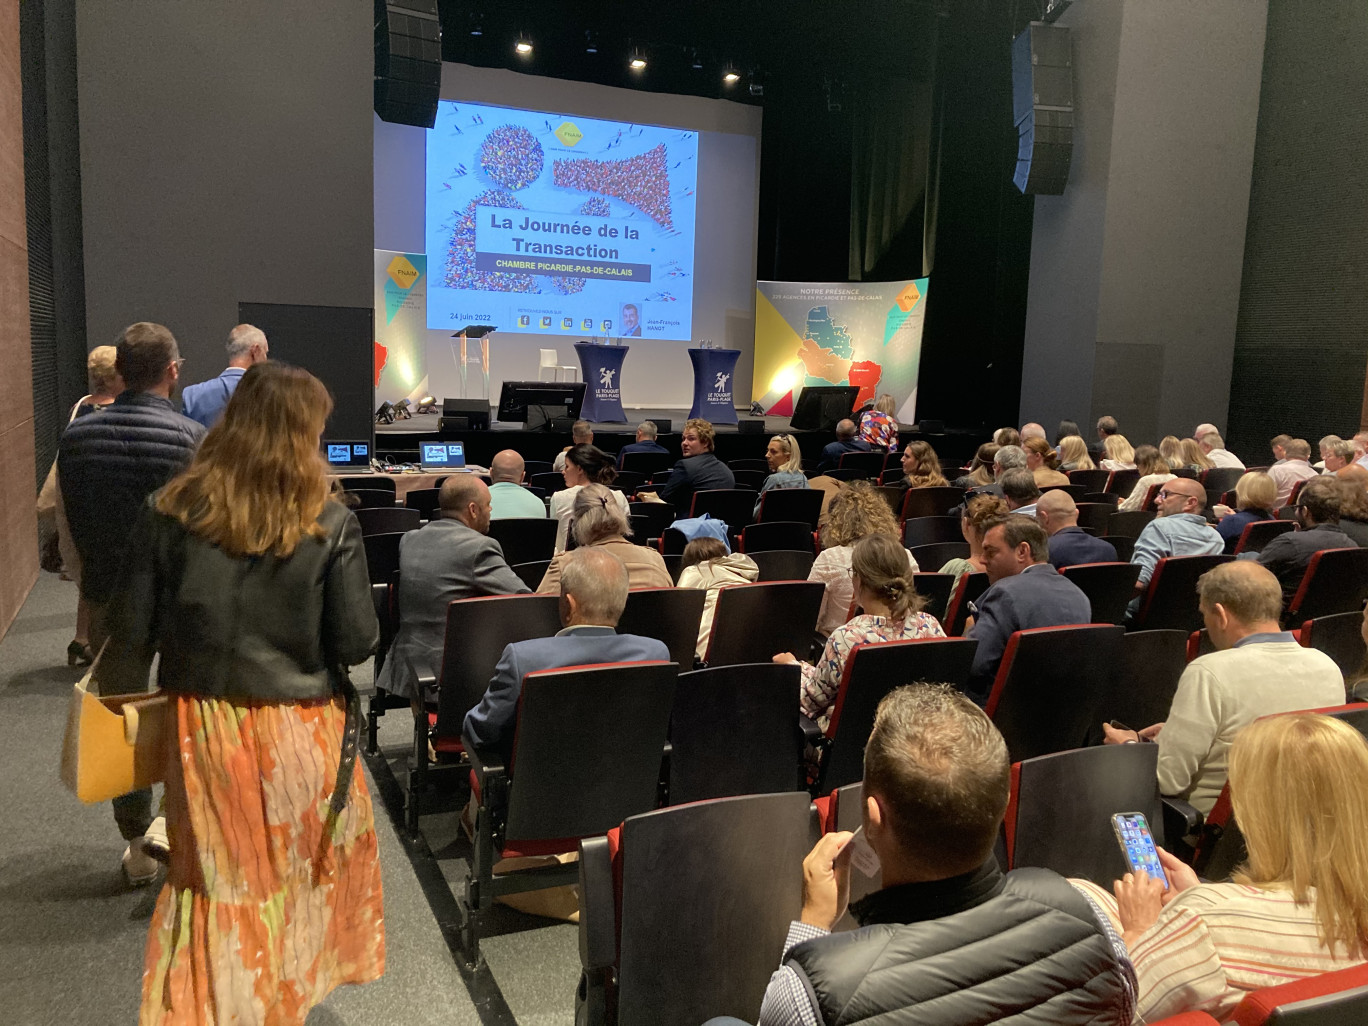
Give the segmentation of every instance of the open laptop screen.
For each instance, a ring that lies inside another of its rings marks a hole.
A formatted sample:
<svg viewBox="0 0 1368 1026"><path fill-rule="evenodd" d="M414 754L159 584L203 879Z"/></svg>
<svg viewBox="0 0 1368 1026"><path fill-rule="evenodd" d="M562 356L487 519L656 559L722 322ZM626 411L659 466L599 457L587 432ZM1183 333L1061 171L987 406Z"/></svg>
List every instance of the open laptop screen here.
<svg viewBox="0 0 1368 1026"><path fill-rule="evenodd" d="M422 442L420 446L420 465L423 470L440 470L463 469L466 465L463 442Z"/></svg>
<svg viewBox="0 0 1368 1026"><path fill-rule="evenodd" d="M340 470L370 469L371 447L369 441L341 441L325 440L322 444L323 451L331 469Z"/></svg>

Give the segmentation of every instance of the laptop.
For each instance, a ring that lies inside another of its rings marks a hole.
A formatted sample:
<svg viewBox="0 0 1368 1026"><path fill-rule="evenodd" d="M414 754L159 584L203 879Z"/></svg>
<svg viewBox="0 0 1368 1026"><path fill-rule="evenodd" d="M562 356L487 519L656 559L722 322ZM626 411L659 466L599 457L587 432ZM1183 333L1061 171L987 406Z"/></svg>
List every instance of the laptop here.
<svg viewBox="0 0 1368 1026"><path fill-rule="evenodd" d="M465 470L466 462L463 442L421 442L419 467L426 472L435 472L457 470Z"/></svg>
<svg viewBox="0 0 1368 1026"><path fill-rule="evenodd" d="M372 452L370 441L340 441L326 440L321 444L331 472L345 474L364 474L373 472L370 461Z"/></svg>

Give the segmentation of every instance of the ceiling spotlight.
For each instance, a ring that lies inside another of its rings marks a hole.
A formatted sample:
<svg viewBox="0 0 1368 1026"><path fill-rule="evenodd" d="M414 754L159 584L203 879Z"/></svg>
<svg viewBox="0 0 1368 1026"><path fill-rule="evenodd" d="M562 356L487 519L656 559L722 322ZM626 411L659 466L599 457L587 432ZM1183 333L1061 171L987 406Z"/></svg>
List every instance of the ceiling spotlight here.
<svg viewBox="0 0 1368 1026"><path fill-rule="evenodd" d="M597 54L598 50L597 41L597 34L593 29L585 31L586 42L584 51L588 54Z"/></svg>
<svg viewBox="0 0 1368 1026"><path fill-rule="evenodd" d="M629 66L633 71L641 71L645 69L647 64L644 54L639 48L632 48Z"/></svg>
<svg viewBox="0 0 1368 1026"><path fill-rule="evenodd" d="M722 77L725 84L730 85L734 85L740 78L740 74L730 63L725 69Z"/></svg>
<svg viewBox="0 0 1368 1026"><path fill-rule="evenodd" d="M533 45L530 39L524 35L520 35L515 45L515 51L520 55L525 57L530 56L533 52Z"/></svg>

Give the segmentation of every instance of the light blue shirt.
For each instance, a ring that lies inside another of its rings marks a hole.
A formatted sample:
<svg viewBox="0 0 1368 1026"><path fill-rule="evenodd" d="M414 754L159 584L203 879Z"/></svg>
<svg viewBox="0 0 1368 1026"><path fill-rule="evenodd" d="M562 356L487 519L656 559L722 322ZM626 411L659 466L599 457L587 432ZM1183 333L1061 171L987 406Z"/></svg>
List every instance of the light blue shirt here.
<svg viewBox="0 0 1368 1026"><path fill-rule="evenodd" d="M543 501L530 491L518 484L511 482L497 482L489 487L491 499L491 519L522 518L546 518L547 511Z"/></svg>
<svg viewBox="0 0 1368 1026"><path fill-rule="evenodd" d="M217 377L208 381L186 387L182 393L184 415L208 428L212 427L220 417L246 370L240 367L228 367Z"/></svg>
<svg viewBox="0 0 1368 1026"><path fill-rule="evenodd" d="M1199 514L1179 513L1157 518L1145 526L1134 546L1131 562L1142 566L1138 584L1147 585L1160 558L1175 556L1212 555L1223 553L1224 541L1218 532Z"/></svg>

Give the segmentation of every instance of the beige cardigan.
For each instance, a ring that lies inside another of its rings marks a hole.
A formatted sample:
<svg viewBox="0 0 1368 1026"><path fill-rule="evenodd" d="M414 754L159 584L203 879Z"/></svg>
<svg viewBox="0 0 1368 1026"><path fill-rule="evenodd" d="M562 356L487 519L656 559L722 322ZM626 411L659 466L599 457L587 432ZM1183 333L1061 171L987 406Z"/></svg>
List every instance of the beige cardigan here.
<svg viewBox="0 0 1368 1026"><path fill-rule="evenodd" d="M674 583L661 556L656 550L635 544L620 537L613 537L593 543L593 547L605 548L619 558L625 565L628 571L630 588L673 587ZM538 594L560 594L561 569L569 553L559 553L552 559L537 590Z"/></svg>

